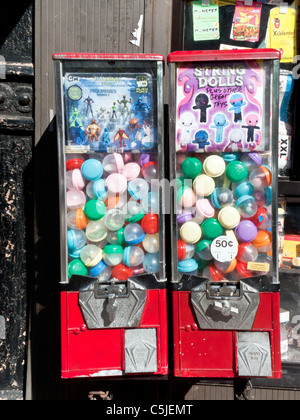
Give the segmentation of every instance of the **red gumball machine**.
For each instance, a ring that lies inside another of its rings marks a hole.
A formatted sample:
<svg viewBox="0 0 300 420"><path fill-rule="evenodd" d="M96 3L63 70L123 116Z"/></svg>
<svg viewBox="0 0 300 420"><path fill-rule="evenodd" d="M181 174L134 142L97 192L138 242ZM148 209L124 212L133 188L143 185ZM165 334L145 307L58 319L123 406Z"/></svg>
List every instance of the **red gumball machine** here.
<svg viewBox="0 0 300 420"><path fill-rule="evenodd" d="M168 371L167 345L165 250L164 235L164 197L159 180L164 178L163 134L163 57L153 55L57 54L53 56L55 62L57 91L57 125L59 160L61 233L61 335L62 365L61 374L63 378L166 375Z"/></svg>
<svg viewBox="0 0 300 420"><path fill-rule="evenodd" d="M238 378L260 377L279 378L281 374L279 306L279 289L277 248L277 155L279 51L261 50L194 51L174 52L168 58L170 73L170 120L171 180L175 180L172 219L172 245L174 372L177 377Z"/></svg>

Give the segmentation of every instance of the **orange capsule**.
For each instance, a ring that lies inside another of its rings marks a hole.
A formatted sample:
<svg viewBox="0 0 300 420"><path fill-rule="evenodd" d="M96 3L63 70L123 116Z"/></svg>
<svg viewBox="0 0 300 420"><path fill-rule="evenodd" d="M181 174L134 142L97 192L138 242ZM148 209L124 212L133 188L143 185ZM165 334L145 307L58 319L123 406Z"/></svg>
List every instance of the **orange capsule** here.
<svg viewBox="0 0 300 420"><path fill-rule="evenodd" d="M83 209L79 208L81 209L77 209L76 214L76 225L79 230L83 230L87 226L88 220L84 213Z"/></svg>
<svg viewBox="0 0 300 420"><path fill-rule="evenodd" d="M105 207L106 205L107 210L115 208L119 201L119 194L111 194L113 195L108 195L107 199L104 201Z"/></svg>
<svg viewBox="0 0 300 420"><path fill-rule="evenodd" d="M258 251L264 253L268 253L271 251L272 247L272 233L264 230L259 230L256 237L252 242L252 244L256 247Z"/></svg>
<svg viewBox="0 0 300 420"><path fill-rule="evenodd" d="M262 171L265 176L265 178L267 186L271 185L272 180L272 176L271 172L267 167L263 166L261 166Z"/></svg>
<svg viewBox="0 0 300 420"><path fill-rule="evenodd" d="M267 231L263 230L259 230L257 233L256 237L252 242L252 244L258 248L264 247L271 243L271 233Z"/></svg>
<svg viewBox="0 0 300 420"><path fill-rule="evenodd" d="M237 259L235 257L232 261L228 262L221 262L215 261L215 265L222 273L227 274L233 272L236 267L237 263Z"/></svg>

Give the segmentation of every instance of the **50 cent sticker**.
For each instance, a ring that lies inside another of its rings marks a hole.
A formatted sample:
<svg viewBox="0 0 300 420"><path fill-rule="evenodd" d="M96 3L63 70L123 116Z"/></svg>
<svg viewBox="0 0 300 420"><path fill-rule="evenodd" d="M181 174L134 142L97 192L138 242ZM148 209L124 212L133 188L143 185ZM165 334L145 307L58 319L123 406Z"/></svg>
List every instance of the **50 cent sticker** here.
<svg viewBox="0 0 300 420"><path fill-rule="evenodd" d="M219 236L212 242L211 247L211 252L214 259L220 262L229 262L233 260L237 255L238 251L238 246L236 242L231 238L227 236Z"/></svg>

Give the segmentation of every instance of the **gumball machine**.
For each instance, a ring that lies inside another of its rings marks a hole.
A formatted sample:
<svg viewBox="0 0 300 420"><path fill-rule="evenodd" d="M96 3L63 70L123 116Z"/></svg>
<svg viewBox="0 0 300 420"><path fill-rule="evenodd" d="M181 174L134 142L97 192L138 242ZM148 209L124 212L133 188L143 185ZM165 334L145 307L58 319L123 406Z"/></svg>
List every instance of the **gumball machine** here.
<svg viewBox="0 0 300 420"><path fill-rule="evenodd" d="M163 78L164 57L155 55L55 54L57 105L57 131L59 158L61 242L61 330L62 378L107 377L119 376L162 377L168 373L166 303L164 195L160 180L164 179Z"/></svg>
<svg viewBox="0 0 300 420"><path fill-rule="evenodd" d="M170 176L173 185L172 240L173 324L174 350L174 372L176 377L241 378L258 377L279 378L281 374L278 261L277 254L277 156L279 51L258 49L257 50L189 51L171 53L168 58L170 73L170 146L171 153Z"/></svg>

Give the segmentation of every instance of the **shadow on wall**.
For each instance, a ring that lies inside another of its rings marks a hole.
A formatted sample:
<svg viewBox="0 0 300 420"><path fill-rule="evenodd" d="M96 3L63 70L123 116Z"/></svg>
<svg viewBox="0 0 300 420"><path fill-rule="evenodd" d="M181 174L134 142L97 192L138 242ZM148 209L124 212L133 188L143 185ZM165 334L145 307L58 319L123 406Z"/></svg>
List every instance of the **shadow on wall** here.
<svg viewBox="0 0 300 420"><path fill-rule="evenodd" d="M59 298L60 262L59 216L58 169L57 146L55 133L51 132L48 127L33 151L34 173L35 236L34 265L35 283L33 301L32 328L31 336L32 396L33 400L61 399L60 378L60 321Z"/></svg>

